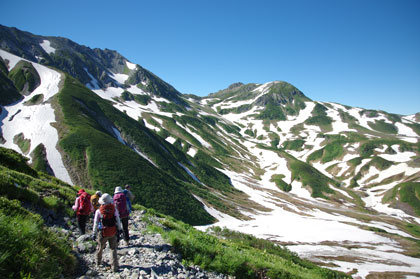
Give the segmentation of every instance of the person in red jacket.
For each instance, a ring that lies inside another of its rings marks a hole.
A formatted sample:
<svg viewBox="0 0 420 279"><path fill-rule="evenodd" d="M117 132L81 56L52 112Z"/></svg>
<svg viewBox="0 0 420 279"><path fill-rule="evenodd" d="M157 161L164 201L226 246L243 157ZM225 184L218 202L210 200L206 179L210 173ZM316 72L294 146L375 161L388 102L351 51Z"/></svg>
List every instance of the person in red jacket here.
<svg viewBox="0 0 420 279"><path fill-rule="evenodd" d="M106 193L101 196L99 200L100 206L95 213L93 231L92 237L95 239L98 237L98 243L96 255L96 264L99 268L102 264L102 253L108 241L111 252L112 266L114 272L118 271L119 267L117 255L117 232L122 230L122 226L120 220L118 209L114 206L112 197Z"/></svg>
<svg viewBox="0 0 420 279"><path fill-rule="evenodd" d="M94 210L90 200L90 196L84 189L80 189L77 195L78 195L72 208L76 213L78 223L78 227L81 234L85 234L86 223L91 212L95 211Z"/></svg>

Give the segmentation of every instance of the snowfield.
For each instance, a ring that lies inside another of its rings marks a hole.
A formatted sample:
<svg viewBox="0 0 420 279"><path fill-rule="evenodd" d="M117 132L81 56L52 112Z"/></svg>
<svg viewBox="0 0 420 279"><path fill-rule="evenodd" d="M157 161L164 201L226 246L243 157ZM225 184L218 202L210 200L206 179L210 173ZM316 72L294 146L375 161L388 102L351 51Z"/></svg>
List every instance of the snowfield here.
<svg viewBox="0 0 420 279"><path fill-rule="evenodd" d="M402 250L398 242L365 229L360 228L360 226L376 227L408 238L409 235L388 224L380 222L365 223L341 213L340 210L330 208L314 207L316 200L311 197L308 191L299 186L299 182L293 184L291 195L297 198L302 206L297 207L289 202L274 197L266 192L267 184L266 178L261 182L256 181L250 185L250 179L243 174L239 174L227 171L222 171L231 178L234 187L248 194L251 200L271 209L271 213L263 212L255 214L243 213L253 219L249 221L238 220L205 205L206 210L213 216L219 220L214 226L224 227L266 239L283 243L291 250L303 257L319 263L332 263L337 266L332 269L349 272L356 268L358 272L352 276L364 278L371 272L400 271L420 273L420 259L407 256L400 253ZM379 205L379 201L372 201L372 205ZM204 231L208 226L196 227ZM350 249L346 247L354 247Z"/></svg>
<svg viewBox="0 0 420 279"><path fill-rule="evenodd" d="M409 167L410 162L415 158L416 153L411 151L401 152L399 145L393 145L394 154L387 154L388 145L375 149L375 154L395 164L384 170L379 170L372 165L367 172L362 173L358 182L360 187L356 189L368 194L362 199L366 207L378 212L377 221L366 221L353 217L358 211L354 209L356 201L347 191L346 186L350 185L352 176L343 180L340 187L331 186L338 194L341 204L332 204L325 200L311 197L310 187L303 187L301 182L292 180L291 172L288 168L287 160L274 151L258 148L258 143L270 144L270 140L267 136L269 132L277 133L280 137L278 147L282 147L285 142L301 138L305 140L301 151L287 150L287 153L304 162L311 153L324 147L325 138L318 135L322 132L319 126L305 125L304 121L311 117L316 104L319 103L328 108L325 114L332 119L331 131L326 134L338 135L344 132L357 132L341 119L340 112L348 113L356 119L356 123L373 132L369 124L373 124L377 121L392 123L382 112L373 117L369 117L359 108L350 108L334 103L310 102L305 102L306 107L296 116L287 116L287 120L270 123L268 131L264 126L262 121L248 117L258 112L261 108L255 106L249 111L237 114L233 113L222 115L225 120L242 125L241 133L245 139L241 142L256 159L253 163L258 164L263 171L256 180L252 171L241 173L219 169L230 178L233 186L248 195L250 200L270 210L256 213L240 212L252 219L248 221L238 220L207 205L204 208L219 221L214 226L224 227L278 242L285 245L291 250L296 252L301 256L344 272L355 271L354 278L366 278L371 272L403 272L420 275L420 259L404 255L402 245L392 238L375 232L366 228L373 228L404 237L413 237L387 221L382 221L381 216L391 216L397 220L415 221L420 224L420 218L411 216L399 209L392 208L381 202L384 194L401 182L397 181L385 185L373 186L402 172L407 177L420 173L420 168ZM357 174L372 158L363 159L356 167L347 162L359 156L360 142L344 144L344 155L327 163L315 161L310 164L328 177L335 178L353 173ZM405 124L396 123L400 138L406 142L417 143L420 137ZM253 104L255 98L238 102L227 100L218 103L214 108L232 108L247 104ZM292 185L290 193L282 192L271 179L275 175L283 175L283 181ZM269 90L270 83L261 85L254 90L263 94ZM298 135L291 132L296 125L302 125ZM255 139L244 133L246 129L254 131ZM415 121L415 116L402 118L408 123ZM329 167L334 167L334 176L331 172ZM259 135L266 138L256 140ZM209 226L197 227L204 230ZM210 99L201 102L208 103Z"/></svg>
<svg viewBox="0 0 420 279"><path fill-rule="evenodd" d="M43 40L43 41L40 45L48 55L49 54L55 53L56 49L52 47L51 48L51 44L49 40Z"/></svg>
<svg viewBox="0 0 420 279"><path fill-rule="evenodd" d="M22 133L26 139L30 140L30 148L27 154L29 154L41 143L46 147L47 159L56 177L72 185L72 181L62 161L62 157L56 148L58 141L58 135L57 131L51 124L55 123L55 117L54 110L48 100L56 94L59 90L59 83L61 79L61 74L44 66L32 62L41 79L41 84L30 95L25 97L21 102L14 104L5 107L0 119L3 136L6 141L2 146L13 149L21 153L20 149L13 141L15 136ZM44 103L34 106L26 106L23 104L37 94L43 94L44 98ZM14 66L21 58L13 55L2 50L0 50L1 57L10 61L10 65Z"/></svg>

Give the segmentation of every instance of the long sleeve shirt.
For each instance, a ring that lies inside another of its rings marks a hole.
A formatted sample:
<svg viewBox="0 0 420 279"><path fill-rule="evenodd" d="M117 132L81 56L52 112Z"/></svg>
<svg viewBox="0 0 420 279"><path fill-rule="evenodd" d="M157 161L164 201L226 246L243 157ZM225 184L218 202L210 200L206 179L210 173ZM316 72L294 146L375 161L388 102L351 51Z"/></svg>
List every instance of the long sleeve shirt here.
<svg viewBox="0 0 420 279"><path fill-rule="evenodd" d="M95 212L94 220L93 233L95 233L96 235L97 230L102 226L101 222L102 218L102 215L99 208ZM115 208L115 213L114 213L116 218L117 228L118 230L122 230L122 225L120 220L119 213L116 207Z"/></svg>
<svg viewBox="0 0 420 279"><path fill-rule="evenodd" d="M77 213L78 210L80 206L80 196L76 198L75 203L72 207L73 210ZM93 212L94 210L94 208L92 204L90 202L90 212Z"/></svg>

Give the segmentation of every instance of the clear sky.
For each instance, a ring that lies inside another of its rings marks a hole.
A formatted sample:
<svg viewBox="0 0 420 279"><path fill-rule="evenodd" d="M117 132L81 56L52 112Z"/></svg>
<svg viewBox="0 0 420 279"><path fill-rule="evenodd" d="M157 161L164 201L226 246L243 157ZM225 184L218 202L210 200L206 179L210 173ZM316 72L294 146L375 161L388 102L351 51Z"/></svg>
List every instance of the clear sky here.
<svg viewBox="0 0 420 279"><path fill-rule="evenodd" d="M406 115L420 112L420 0L292 0L288 1L248 0L143 0L95 1L91 0L55 1L16 0L1 2L0 24L11 26L39 35L67 37L77 43L91 47L114 49L133 62L147 68L182 92L203 96L227 87L233 82L258 83L279 80L290 82L312 99L318 101L327 101L371 109L378 109Z"/></svg>

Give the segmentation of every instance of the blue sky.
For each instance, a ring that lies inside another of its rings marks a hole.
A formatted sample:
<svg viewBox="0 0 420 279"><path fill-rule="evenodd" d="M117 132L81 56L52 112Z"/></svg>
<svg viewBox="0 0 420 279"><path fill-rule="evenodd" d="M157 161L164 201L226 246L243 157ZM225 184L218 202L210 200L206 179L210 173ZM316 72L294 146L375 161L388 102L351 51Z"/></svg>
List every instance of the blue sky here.
<svg viewBox="0 0 420 279"><path fill-rule="evenodd" d="M11 26L40 35L67 37L76 42L91 47L114 49L130 60L150 70L175 87L182 93L191 93L201 96L220 90L235 82L260 83L276 80L288 81L297 87L313 100L334 102L371 109L379 109L394 113L409 114L420 112L420 0L336 0L252 1L206 0L92 1L28 1L3 1L0 5L2 12L0 24Z"/></svg>

